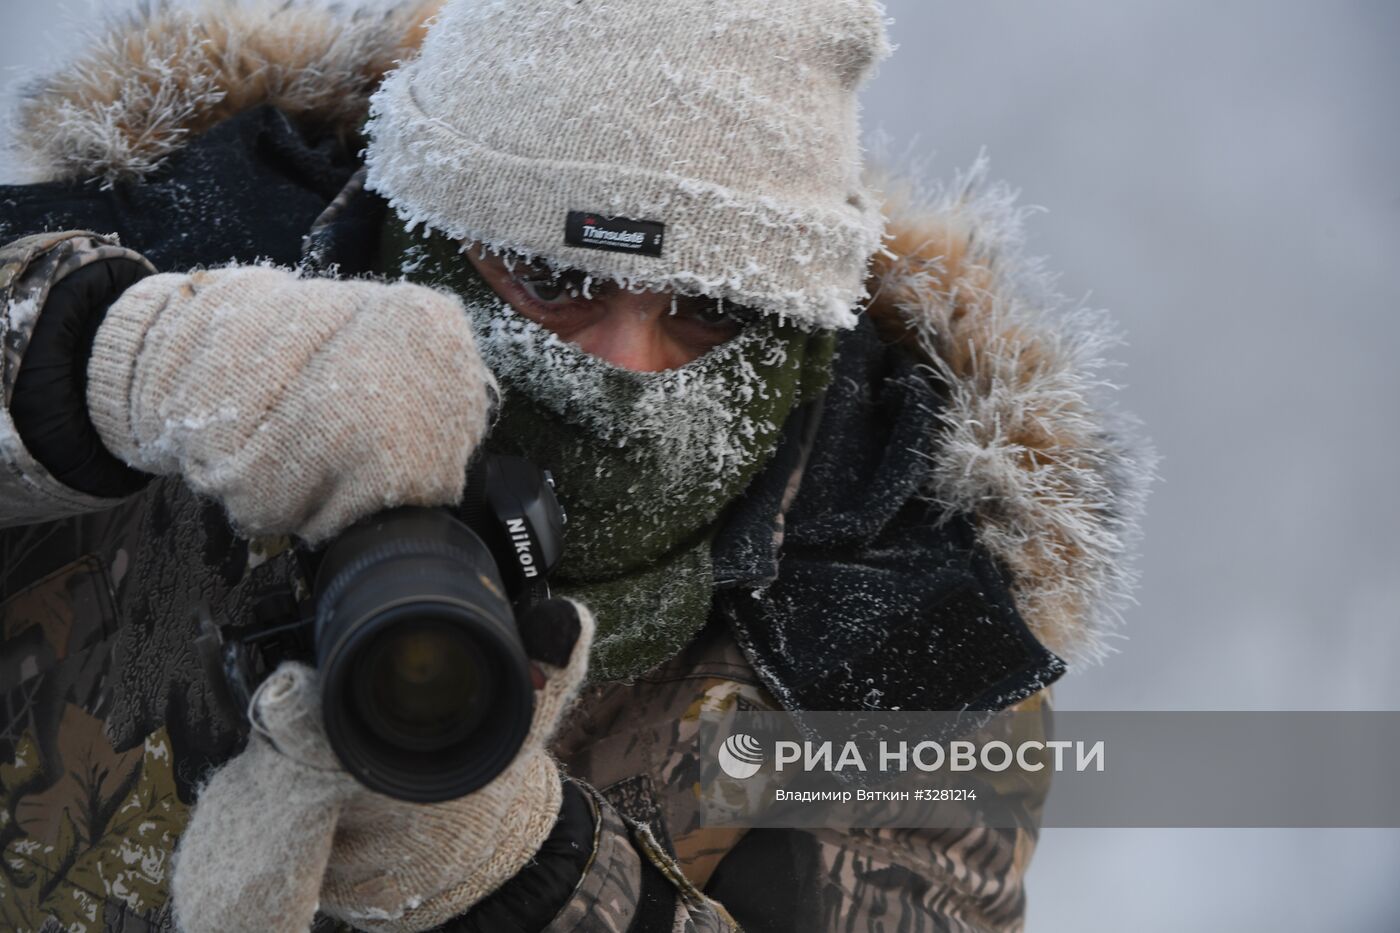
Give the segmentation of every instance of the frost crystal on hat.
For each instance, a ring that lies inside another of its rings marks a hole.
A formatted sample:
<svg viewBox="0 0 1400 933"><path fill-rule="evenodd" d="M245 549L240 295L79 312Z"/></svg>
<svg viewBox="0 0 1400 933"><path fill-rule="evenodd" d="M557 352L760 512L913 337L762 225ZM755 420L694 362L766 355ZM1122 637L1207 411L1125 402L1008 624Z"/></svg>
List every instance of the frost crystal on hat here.
<svg viewBox="0 0 1400 933"><path fill-rule="evenodd" d="M853 327L869 257L879 247L883 224L877 201L862 185L856 90L871 66L888 51L882 9L875 0L731 0L560 4L551 0L450 0L425 39L421 55L386 78L372 100L367 182L410 222L563 268L575 268L634 287L720 297L818 327ZM571 218L580 212L599 219L590 239Z"/></svg>

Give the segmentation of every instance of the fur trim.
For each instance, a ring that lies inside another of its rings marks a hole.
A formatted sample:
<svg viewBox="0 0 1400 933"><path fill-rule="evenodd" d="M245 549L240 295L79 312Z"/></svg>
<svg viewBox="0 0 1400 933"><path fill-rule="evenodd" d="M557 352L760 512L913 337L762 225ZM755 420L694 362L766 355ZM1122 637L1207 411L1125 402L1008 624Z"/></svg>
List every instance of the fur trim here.
<svg viewBox="0 0 1400 933"><path fill-rule="evenodd" d="M951 184L923 194L886 184L889 251L875 258L869 312L886 338L919 353L948 391L942 421L945 437L928 495L949 509L976 515L980 539L1011 571L1019 607L1039 639L1070 662L1100 659L1136 579L1130 560L1156 458L1131 421L1104 403L1103 354L1119 340L1103 314L1068 306L1039 261L1025 257L1024 210L1006 187L987 183L987 162L981 160ZM417 48L427 21L443 0L415 0L386 11L339 12L325 0L206 0L192 12L157 1L109 25L78 63L30 89L21 107L19 138L49 179L134 179L152 171L188 138L241 110L268 102L335 132L354 133L365 114L369 95L385 71Z"/></svg>
<svg viewBox="0 0 1400 933"><path fill-rule="evenodd" d="M1016 194L1002 184L988 184L986 158L949 184L923 194L887 184L888 248L873 264L870 314L886 339L910 346L946 388L947 404L941 415L944 437L928 494L951 511L976 515L979 540L1011 570L1018 607L1039 639L1070 662L1100 660L1108 651L1107 639L1137 580L1131 562L1148 488L1155 475L1156 453L1138 435L1136 422L1105 403L1104 352L1121 340L1103 313L1068 305L1040 261L1025 256L1024 209L1015 205Z"/></svg>
<svg viewBox="0 0 1400 933"><path fill-rule="evenodd" d="M427 22L443 0L418 0L383 10L342 11L324 0L208 0L193 9L173 7L168 0L147 0L130 13L110 18L90 40L80 60L26 89L15 120L17 154L46 180L102 179L106 183L139 178L155 170L186 140L236 113L268 102L293 116L337 132L353 132L366 115L369 96L387 70L418 46Z"/></svg>

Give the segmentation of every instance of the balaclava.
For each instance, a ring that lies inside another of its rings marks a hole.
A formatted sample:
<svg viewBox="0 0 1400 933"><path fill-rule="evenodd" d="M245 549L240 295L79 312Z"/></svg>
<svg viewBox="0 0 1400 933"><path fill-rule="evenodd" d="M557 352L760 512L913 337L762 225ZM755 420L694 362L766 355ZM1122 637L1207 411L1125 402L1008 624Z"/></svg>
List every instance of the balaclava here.
<svg viewBox="0 0 1400 933"><path fill-rule="evenodd" d="M394 208L383 233L382 272L452 288L474 315L480 348L505 392L489 447L526 456L553 471L570 518L557 588L591 605L598 621L590 679L628 679L673 655L705 621L711 594L709 547L718 517L770 457L788 413L825 386L834 329L854 326L868 258L878 247L883 225L875 199L862 185L855 90L871 65L887 51L880 5L872 0L698 0L559 3L548 0L449 0L425 38L421 55L386 78L372 100L367 184ZM737 337L682 368L659 373L630 372L597 360L512 311L481 281L459 249L466 242L561 271L573 269L625 287L713 297L760 313Z"/></svg>

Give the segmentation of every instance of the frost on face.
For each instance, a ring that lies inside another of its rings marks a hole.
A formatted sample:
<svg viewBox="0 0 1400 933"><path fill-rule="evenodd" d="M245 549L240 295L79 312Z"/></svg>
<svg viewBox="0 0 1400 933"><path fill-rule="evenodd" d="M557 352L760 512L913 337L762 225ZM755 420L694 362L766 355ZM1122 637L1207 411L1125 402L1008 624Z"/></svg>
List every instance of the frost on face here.
<svg viewBox="0 0 1400 933"><path fill-rule="evenodd" d="M749 360L756 356L775 368L786 362L787 346L769 327L753 326L686 366L659 372L636 372L623 369L582 351L498 301L472 306L482 356L503 384L523 393L561 419L586 428L591 434L622 452L624 460L661 470L666 485L688 492L698 476L713 490L720 490L753 461L759 441L778 429L771 421L744 414L755 399L773 400L775 391Z"/></svg>
<svg viewBox="0 0 1400 933"><path fill-rule="evenodd" d="M562 578L588 582L642 569L664 556L694 546L725 506L741 493L776 448L787 413L800 399L807 370L806 333L768 319L753 322L732 339L684 367L660 372L634 372L598 359L521 316L492 295L469 298L479 349L506 393L488 445L497 452L524 457L551 471L569 518Z"/></svg>

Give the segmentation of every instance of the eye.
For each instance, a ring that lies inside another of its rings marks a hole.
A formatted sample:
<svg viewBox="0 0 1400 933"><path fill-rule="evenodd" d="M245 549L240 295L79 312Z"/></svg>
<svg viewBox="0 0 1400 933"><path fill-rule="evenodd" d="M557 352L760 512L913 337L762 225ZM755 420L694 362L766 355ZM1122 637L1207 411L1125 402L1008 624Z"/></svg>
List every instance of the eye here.
<svg viewBox="0 0 1400 933"><path fill-rule="evenodd" d="M748 321L750 314L745 308L716 299L694 298L686 298L679 302L676 309L677 315L709 329L732 332L741 329Z"/></svg>
<svg viewBox="0 0 1400 933"><path fill-rule="evenodd" d="M567 283L560 279L546 276L520 278L516 280L530 297L543 304L563 303L559 299L572 299L576 294Z"/></svg>
<svg viewBox="0 0 1400 933"><path fill-rule="evenodd" d="M542 307L557 308L579 301L590 302L606 289L593 282L582 271L570 270L558 272L539 266L529 266L512 276L512 281L530 301Z"/></svg>
<svg viewBox="0 0 1400 933"><path fill-rule="evenodd" d="M701 323L713 326L727 325L733 320L718 303L707 303L706 305L691 312L690 316Z"/></svg>

